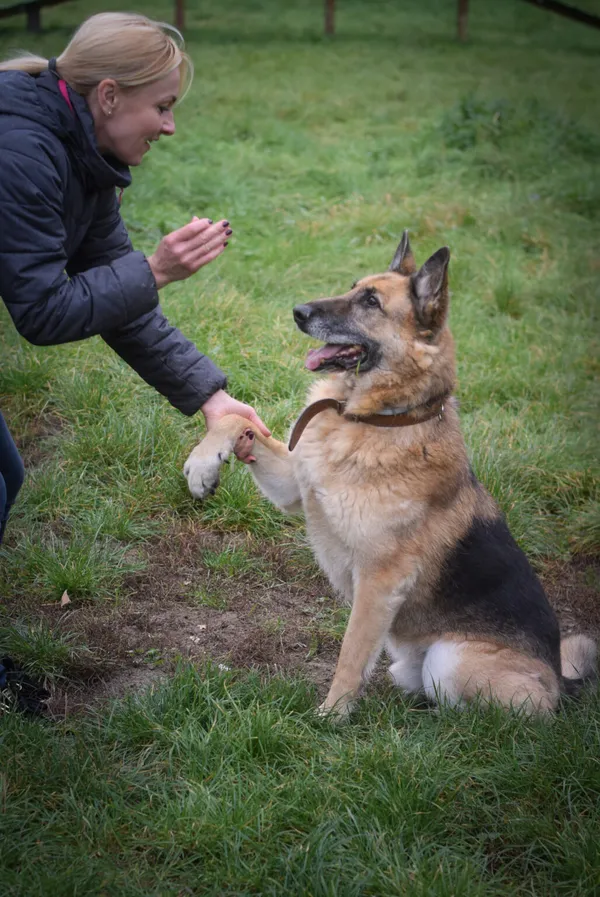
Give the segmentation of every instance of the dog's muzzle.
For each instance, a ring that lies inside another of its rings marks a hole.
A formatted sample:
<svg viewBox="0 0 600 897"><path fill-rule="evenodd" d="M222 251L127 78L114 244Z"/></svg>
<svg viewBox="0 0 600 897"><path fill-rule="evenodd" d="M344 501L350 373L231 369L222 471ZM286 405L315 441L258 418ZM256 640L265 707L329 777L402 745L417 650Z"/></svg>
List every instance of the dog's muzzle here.
<svg viewBox="0 0 600 897"><path fill-rule="evenodd" d="M309 350L305 365L310 371L319 372L327 370L350 370L363 372L372 368L378 356L378 347L362 335L343 326L345 322L337 319L335 314L325 312L317 303L297 305L293 310L294 320L301 331L326 343L321 348Z"/></svg>
<svg viewBox="0 0 600 897"><path fill-rule="evenodd" d="M295 322L299 328L305 332L304 329L310 318L314 313L314 309L310 306L306 304L294 307L293 314Z"/></svg>

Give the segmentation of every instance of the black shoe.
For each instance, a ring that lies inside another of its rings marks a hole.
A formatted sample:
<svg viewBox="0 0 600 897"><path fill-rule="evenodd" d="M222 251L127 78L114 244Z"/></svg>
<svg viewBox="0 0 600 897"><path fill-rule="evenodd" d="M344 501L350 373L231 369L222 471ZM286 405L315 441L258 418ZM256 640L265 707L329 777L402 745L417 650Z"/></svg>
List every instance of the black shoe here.
<svg viewBox="0 0 600 897"><path fill-rule="evenodd" d="M23 670L18 667L10 657L0 658L0 713L10 708L14 708L23 713L38 716L43 715L46 709L45 705L50 696L50 692L39 683L29 677Z"/></svg>

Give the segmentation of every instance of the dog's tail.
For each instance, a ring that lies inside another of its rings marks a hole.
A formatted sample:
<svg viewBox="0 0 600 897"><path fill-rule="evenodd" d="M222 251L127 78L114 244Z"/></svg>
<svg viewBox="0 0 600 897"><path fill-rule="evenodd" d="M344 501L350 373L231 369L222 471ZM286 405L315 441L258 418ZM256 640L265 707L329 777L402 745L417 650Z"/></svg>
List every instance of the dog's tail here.
<svg viewBox="0 0 600 897"><path fill-rule="evenodd" d="M586 682L597 678L597 646L594 640L587 636L579 634L568 636L561 640L560 650L561 658L561 669L563 680L563 689L566 694L572 696L577 696Z"/></svg>

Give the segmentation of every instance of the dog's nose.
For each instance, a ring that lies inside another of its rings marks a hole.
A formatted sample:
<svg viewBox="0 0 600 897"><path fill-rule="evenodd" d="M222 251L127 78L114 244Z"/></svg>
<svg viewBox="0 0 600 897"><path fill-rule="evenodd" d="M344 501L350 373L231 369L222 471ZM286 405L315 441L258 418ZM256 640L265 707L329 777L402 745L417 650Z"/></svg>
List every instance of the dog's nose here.
<svg viewBox="0 0 600 897"><path fill-rule="evenodd" d="M297 325L300 326L306 323L311 315L313 311L309 305L305 304L294 307L293 312L294 319Z"/></svg>

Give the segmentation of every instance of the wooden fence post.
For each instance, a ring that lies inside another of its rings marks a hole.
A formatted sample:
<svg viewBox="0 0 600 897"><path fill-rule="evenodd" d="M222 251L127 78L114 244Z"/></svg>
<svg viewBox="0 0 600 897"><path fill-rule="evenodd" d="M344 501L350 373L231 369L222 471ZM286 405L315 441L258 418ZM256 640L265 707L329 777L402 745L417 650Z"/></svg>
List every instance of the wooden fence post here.
<svg viewBox="0 0 600 897"><path fill-rule="evenodd" d="M525 0L525 1L539 8L554 12L568 18L588 25L596 28L600 28L600 17L574 7L559 0Z"/></svg>
<svg viewBox="0 0 600 897"><path fill-rule="evenodd" d="M468 24L469 0L458 0L458 24L457 22L458 37L459 41L464 42L467 40Z"/></svg>
<svg viewBox="0 0 600 897"><path fill-rule="evenodd" d="M335 28L334 16L335 10L335 0L325 0L325 33L333 36Z"/></svg>
<svg viewBox="0 0 600 897"><path fill-rule="evenodd" d="M33 33L37 33L41 32L41 18L40 5L34 4L26 7L27 21L27 30Z"/></svg>
<svg viewBox="0 0 600 897"><path fill-rule="evenodd" d="M175 25L179 31L183 32L185 25L185 15L184 0L175 0Z"/></svg>

